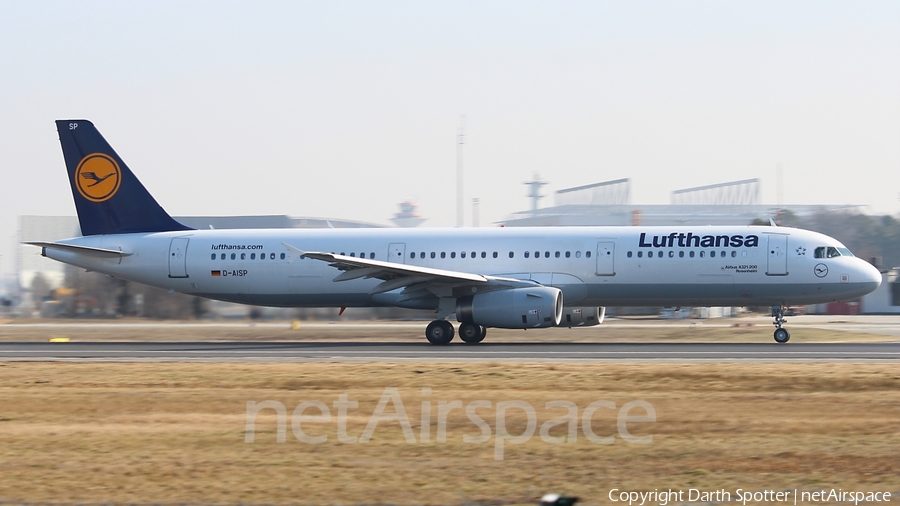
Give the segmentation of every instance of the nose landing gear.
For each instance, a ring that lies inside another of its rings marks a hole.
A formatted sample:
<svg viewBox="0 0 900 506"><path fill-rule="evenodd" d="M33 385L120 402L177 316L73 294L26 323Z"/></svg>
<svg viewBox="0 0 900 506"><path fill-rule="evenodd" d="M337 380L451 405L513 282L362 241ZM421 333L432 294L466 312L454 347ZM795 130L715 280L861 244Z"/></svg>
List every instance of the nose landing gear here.
<svg viewBox="0 0 900 506"><path fill-rule="evenodd" d="M773 323L776 327L773 336L776 342L781 343L787 343L790 338L790 334L787 329L783 328L783 325L786 321L783 316L785 306L781 305L772 306L772 316L774 319Z"/></svg>

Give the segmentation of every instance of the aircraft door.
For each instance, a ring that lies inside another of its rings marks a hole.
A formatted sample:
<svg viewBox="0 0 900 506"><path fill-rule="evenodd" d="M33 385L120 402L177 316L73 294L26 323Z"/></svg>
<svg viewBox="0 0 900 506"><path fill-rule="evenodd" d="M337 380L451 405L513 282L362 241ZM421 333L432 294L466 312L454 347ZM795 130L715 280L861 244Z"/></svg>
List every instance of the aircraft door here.
<svg viewBox="0 0 900 506"><path fill-rule="evenodd" d="M405 263L405 243L391 243L389 246L388 259L386 259L390 262L401 263Z"/></svg>
<svg viewBox="0 0 900 506"><path fill-rule="evenodd" d="M596 270L595 274L598 276L614 276L615 274L614 261L615 243L611 241L607 241L603 242L599 242L597 247L596 262Z"/></svg>
<svg viewBox="0 0 900 506"><path fill-rule="evenodd" d="M788 236L779 234L777 235L768 235L767 264L767 269L766 274L772 276L783 276L788 274L787 267L787 246Z"/></svg>
<svg viewBox="0 0 900 506"><path fill-rule="evenodd" d="M186 272L186 251L188 246L189 238L183 237L178 238L173 238L170 244L169 253L169 278L185 278L189 277Z"/></svg>

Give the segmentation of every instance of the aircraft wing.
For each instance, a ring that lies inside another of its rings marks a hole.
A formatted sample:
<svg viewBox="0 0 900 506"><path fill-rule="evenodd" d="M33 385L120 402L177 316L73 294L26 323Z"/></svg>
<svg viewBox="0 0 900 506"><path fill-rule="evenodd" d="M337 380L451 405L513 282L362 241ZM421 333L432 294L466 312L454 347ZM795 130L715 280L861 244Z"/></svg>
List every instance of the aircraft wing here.
<svg viewBox="0 0 900 506"><path fill-rule="evenodd" d="M539 285L533 281L446 270L388 262L323 252L306 252L284 243L282 244L291 251L291 261L300 258L308 258L328 262L331 266L344 271L332 280L337 282L363 278L370 279L380 279L384 281L373 289L370 294L382 293L401 288L420 287L424 284L440 284L452 288L468 286L478 287L479 285L490 289L533 286Z"/></svg>

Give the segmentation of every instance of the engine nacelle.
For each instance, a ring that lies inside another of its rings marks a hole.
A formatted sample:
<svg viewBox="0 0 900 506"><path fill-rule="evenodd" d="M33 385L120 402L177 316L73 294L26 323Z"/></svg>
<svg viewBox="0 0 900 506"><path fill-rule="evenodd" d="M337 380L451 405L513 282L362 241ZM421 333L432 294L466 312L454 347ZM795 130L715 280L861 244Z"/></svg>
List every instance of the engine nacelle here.
<svg viewBox="0 0 900 506"><path fill-rule="evenodd" d="M499 290L457 299L457 321L471 323L488 327L517 329L551 327L559 325L562 317L563 303L562 292L557 288L539 286L533 287Z"/></svg>
<svg viewBox="0 0 900 506"><path fill-rule="evenodd" d="M582 327L598 325L603 322L605 315L605 307L564 307L561 321L559 326L564 327Z"/></svg>

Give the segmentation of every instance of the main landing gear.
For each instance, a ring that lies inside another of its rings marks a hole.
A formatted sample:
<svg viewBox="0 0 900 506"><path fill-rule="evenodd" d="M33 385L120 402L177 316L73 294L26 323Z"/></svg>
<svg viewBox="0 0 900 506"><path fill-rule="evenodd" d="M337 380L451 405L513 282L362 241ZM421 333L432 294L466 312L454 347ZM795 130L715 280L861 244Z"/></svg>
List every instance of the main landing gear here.
<svg viewBox="0 0 900 506"><path fill-rule="evenodd" d="M780 305L772 306L772 314L776 328L773 335L775 341L782 344L788 342L790 338L790 334L787 329L783 328L783 324L788 320L784 320L783 313L786 306Z"/></svg>
<svg viewBox="0 0 900 506"><path fill-rule="evenodd" d="M445 345L450 343L454 336L454 329L451 323L445 320L435 320L428 325L425 332L426 337L430 343L437 345ZM476 344L481 342L486 336L486 327L470 323L463 323L459 325L459 335L461 340L468 344Z"/></svg>

